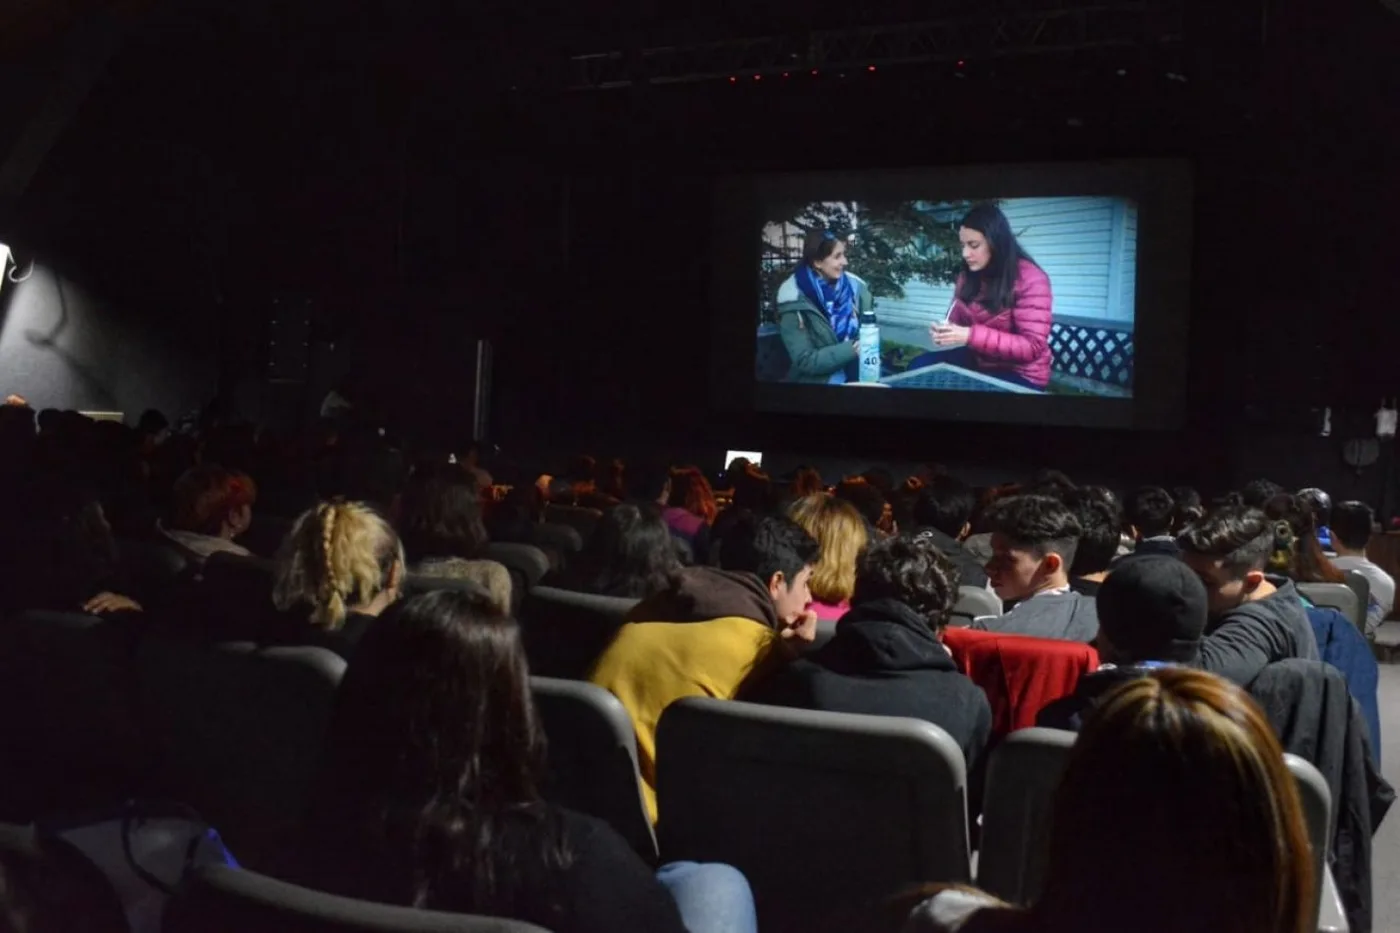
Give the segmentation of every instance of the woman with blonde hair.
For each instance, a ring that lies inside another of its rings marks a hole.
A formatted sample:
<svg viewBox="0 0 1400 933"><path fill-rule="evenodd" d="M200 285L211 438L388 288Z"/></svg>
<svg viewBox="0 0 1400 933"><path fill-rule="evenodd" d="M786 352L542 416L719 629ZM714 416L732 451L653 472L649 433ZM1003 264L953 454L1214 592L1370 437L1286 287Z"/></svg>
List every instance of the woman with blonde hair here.
<svg viewBox="0 0 1400 933"><path fill-rule="evenodd" d="M821 619L831 620L838 619L850 609L850 601L855 589L857 560L869 541L868 528L859 511L850 502L821 493L798 500L789 508L789 517L817 540L821 548L821 556L812 573L810 587L814 601L809 608Z"/></svg>
<svg viewBox="0 0 1400 933"><path fill-rule="evenodd" d="M321 503L300 516L281 548L277 562L273 599L279 611L302 612L320 637L309 639L347 657L370 622L400 598L406 559L398 536L386 519L364 503L335 501Z"/></svg>
<svg viewBox="0 0 1400 933"><path fill-rule="evenodd" d="M1246 691L1214 675L1185 668L1165 668L1113 690L1090 718L1073 750L1054 804L1044 889L1036 903L1022 911L968 888L944 888L915 907L904 926L906 933L1007 931L1049 933L1229 931L1233 933L1302 933L1316 928L1317 895L1309 844L1297 788L1269 723Z"/></svg>

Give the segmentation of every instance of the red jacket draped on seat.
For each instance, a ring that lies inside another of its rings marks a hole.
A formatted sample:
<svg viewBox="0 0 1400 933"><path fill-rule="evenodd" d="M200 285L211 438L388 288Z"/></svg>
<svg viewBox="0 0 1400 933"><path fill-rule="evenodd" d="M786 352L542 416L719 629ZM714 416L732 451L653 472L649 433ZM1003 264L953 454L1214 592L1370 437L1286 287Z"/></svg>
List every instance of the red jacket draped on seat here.
<svg viewBox="0 0 1400 933"><path fill-rule="evenodd" d="M1100 661L1096 649L1087 644L951 627L944 631L944 641L960 670L985 691L992 710L992 736L1000 737L1019 729L1033 727L1040 711L1051 702L1074 692L1081 676L1098 669Z"/></svg>

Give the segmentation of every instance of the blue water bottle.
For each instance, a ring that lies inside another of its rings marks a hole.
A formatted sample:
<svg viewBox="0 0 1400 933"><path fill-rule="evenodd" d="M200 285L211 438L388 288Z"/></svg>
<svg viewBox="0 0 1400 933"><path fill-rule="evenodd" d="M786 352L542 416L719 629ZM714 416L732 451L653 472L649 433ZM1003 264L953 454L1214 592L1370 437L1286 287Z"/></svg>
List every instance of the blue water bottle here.
<svg viewBox="0 0 1400 933"><path fill-rule="evenodd" d="M859 318L859 380L863 383L878 383L881 378L881 364L880 333L876 317L873 312L863 312Z"/></svg>

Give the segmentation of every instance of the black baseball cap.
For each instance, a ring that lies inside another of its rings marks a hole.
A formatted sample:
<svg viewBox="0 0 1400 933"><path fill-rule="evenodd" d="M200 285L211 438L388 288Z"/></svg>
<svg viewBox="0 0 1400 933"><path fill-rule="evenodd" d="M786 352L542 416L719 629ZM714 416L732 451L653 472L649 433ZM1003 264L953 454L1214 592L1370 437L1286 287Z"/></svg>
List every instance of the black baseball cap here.
<svg viewBox="0 0 1400 933"><path fill-rule="evenodd" d="M1206 591L1200 579L1179 559L1167 556L1148 556L1124 563L1110 574L1098 591L1096 599L1100 630L1125 661L1159 661L1190 663L1196 660L1208 615Z"/></svg>

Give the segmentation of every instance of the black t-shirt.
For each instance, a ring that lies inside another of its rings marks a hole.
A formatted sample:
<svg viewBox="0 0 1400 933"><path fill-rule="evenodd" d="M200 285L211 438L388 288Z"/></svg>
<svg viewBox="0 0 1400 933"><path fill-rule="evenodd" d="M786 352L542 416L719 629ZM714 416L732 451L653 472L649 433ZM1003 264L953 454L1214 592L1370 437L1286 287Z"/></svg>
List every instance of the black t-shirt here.
<svg viewBox="0 0 1400 933"><path fill-rule="evenodd" d="M435 886L424 907L435 910L500 916L532 923L558 933L686 933L677 908L668 891L656 879L653 871L610 826L599 819L542 803L507 820L498 839L492 844L500 887L489 905L476 904L464 877L460 885L449 882ZM380 902L406 903L412 865L386 863L388 846L339 837L307 840L298 850L297 863L285 869L292 879L318 890ZM569 855L568 865L548 865L540 855L559 837Z"/></svg>

